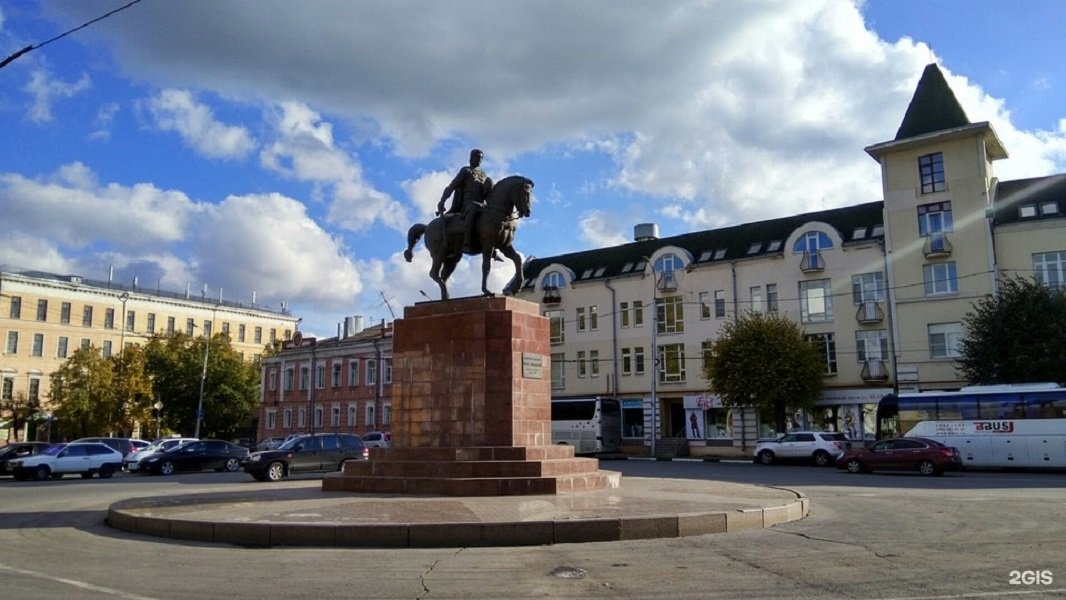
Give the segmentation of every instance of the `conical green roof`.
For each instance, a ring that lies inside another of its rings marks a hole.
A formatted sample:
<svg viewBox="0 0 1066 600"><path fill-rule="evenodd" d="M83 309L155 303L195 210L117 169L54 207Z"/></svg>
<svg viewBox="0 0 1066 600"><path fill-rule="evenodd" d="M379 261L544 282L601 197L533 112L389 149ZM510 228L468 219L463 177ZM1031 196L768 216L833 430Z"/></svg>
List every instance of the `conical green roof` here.
<svg viewBox="0 0 1066 600"><path fill-rule="evenodd" d="M896 141L921 135L955 128L971 124L964 111L936 64L929 64L925 69L895 137Z"/></svg>

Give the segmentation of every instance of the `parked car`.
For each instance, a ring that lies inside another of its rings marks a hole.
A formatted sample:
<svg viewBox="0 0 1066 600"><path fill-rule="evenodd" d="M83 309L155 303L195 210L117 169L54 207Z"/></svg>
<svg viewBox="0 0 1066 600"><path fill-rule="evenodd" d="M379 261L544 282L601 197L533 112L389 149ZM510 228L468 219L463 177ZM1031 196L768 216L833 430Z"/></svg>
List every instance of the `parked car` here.
<svg viewBox="0 0 1066 600"><path fill-rule="evenodd" d="M0 475L10 475L9 462L15 459L23 458L39 454L53 444L45 442L14 442L0 447Z"/></svg>
<svg viewBox="0 0 1066 600"><path fill-rule="evenodd" d="M241 460L249 454L247 449L234 443L223 440L199 440L187 443L168 451L155 453L146 457L140 461L140 469L155 474L169 475L181 471L198 471L209 470L234 472L240 470Z"/></svg>
<svg viewBox="0 0 1066 600"><path fill-rule="evenodd" d="M777 461L811 461L818 466L831 466L836 458L844 454L850 445L843 433L819 431L792 431L772 440L763 440L758 442L754 450L755 461L766 466Z"/></svg>
<svg viewBox="0 0 1066 600"><path fill-rule="evenodd" d="M198 438L186 438L179 437L175 438L167 438L156 440L143 449L134 452L123 459L123 467L130 472L136 472L140 470L140 464L143 459L158 452L168 451L174 449L183 444L194 441L198 441Z"/></svg>
<svg viewBox="0 0 1066 600"><path fill-rule="evenodd" d="M304 435L291 439L275 450L260 451L248 455L241 463L242 468L256 479L262 481L278 481L292 473L311 472L328 472L342 469L345 461L352 460L367 460L369 451L359 435L338 433L325 433Z"/></svg>
<svg viewBox="0 0 1066 600"><path fill-rule="evenodd" d="M122 454L110 447L100 443L62 443L51 446L39 454L11 460L10 465L14 479L22 481L32 478L41 481L51 477L57 479L66 474L78 473L85 479L91 478L96 473L102 478L109 478L117 471L121 470Z"/></svg>
<svg viewBox="0 0 1066 600"><path fill-rule="evenodd" d="M894 438L880 440L869 447L850 450L836 460L836 467L854 473L863 473L878 470L915 470L924 475L940 475L947 471L956 471L962 469L962 460L958 449L931 439L914 437Z"/></svg>
<svg viewBox="0 0 1066 600"><path fill-rule="evenodd" d="M391 445L391 434L387 432L375 432L368 432L360 436L364 443L368 447L381 447L386 448Z"/></svg>
<svg viewBox="0 0 1066 600"><path fill-rule="evenodd" d="M133 438L111 437L87 437L74 440L70 443L102 443L118 451L125 457L134 452L137 448Z"/></svg>

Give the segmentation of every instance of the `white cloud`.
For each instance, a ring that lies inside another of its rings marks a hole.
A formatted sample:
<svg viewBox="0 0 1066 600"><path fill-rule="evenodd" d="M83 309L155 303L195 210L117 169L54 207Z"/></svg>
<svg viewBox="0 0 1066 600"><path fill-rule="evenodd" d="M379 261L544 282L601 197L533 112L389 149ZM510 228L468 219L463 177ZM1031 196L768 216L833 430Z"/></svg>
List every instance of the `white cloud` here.
<svg viewBox="0 0 1066 600"><path fill-rule="evenodd" d="M108 140L111 134L110 130L115 120L121 109L117 103L113 102L109 102L100 107L93 122L97 129L89 134L89 139L93 140L104 141Z"/></svg>
<svg viewBox="0 0 1066 600"><path fill-rule="evenodd" d="M594 248L600 248L623 244L630 241L625 234L625 224L621 223L616 215L600 210L593 210L583 214L579 221L583 239Z"/></svg>
<svg viewBox="0 0 1066 600"><path fill-rule="evenodd" d="M166 88L154 97L143 102L154 120L155 126L164 131L177 132L188 145L208 158L238 159L247 155L255 149L256 144L248 130L243 127L224 124L216 119L210 107L195 100L189 91Z"/></svg>
<svg viewBox="0 0 1066 600"><path fill-rule="evenodd" d="M29 120L39 123L51 122L53 118L52 111L53 104L57 99L70 98L88 89L91 85L91 81L88 75L83 73L76 83L69 83L51 78L50 74L41 70L36 70L32 73L30 81L24 88L33 98L33 103L28 113Z"/></svg>

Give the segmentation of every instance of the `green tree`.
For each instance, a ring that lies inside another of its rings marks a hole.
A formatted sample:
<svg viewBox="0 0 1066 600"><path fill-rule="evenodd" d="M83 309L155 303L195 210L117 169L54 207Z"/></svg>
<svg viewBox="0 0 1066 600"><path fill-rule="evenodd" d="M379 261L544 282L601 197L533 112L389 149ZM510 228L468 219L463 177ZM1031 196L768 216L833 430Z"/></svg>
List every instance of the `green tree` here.
<svg viewBox="0 0 1066 600"><path fill-rule="evenodd" d="M963 319L967 336L962 340L958 371L961 377L976 384L1017 383L1050 381L1059 383L1066 382L1066 292L1062 288L1052 289L1033 279L1011 278L1001 282L998 296L989 296L976 302Z"/></svg>
<svg viewBox="0 0 1066 600"><path fill-rule="evenodd" d="M25 393L20 391L8 398L0 400L0 420L10 420L10 427L8 431L8 441L19 441L19 434L29 419L40 410L40 403L27 397Z"/></svg>
<svg viewBox="0 0 1066 600"><path fill-rule="evenodd" d="M245 362L231 346L228 337L222 334L213 336L209 341L201 337L190 337L180 332L170 336L153 338L146 346L147 370L152 375L155 394L163 404L163 427L189 435L196 431L196 417L200 399L201 381L203 377L203 405L204 415L200 430L200 437L231 438L253 418L258 407L259 395L259 370L254 364ZM206 372L204 368L205 357L207 362Z"/></svg>
<svg viewBox="0 0 1066 600"><path fill-rule="evenodd" d="M102 357L98 349L91 347L77 349L51 376L50 397L55 408L53 412L57 430L72 438L111 434L121 430L120 407L115 393L113 361Z"/></svg>
<svg viewBox="0 0 1066 600"><path fill-rule="evenodd" d="M148 424L152 418L153 391L152 378L147 368L147 353L142 345L132 345L122 350L121 354L111 358L115 399L115 421L119 430L132 434L138 424Z"/></svg>
<svg viewBox="0 0 1066 600"><path fill-rule="evenodd" d="M745 406L772 410L779 432L786 429L786 415L798 410L811 410L823 386L824 362L818 352L804 337L802 329L794 322L778 314L743 313L735 322L726 323L718 340L714 342L703 372L712 389L727 407Z"/></svg>

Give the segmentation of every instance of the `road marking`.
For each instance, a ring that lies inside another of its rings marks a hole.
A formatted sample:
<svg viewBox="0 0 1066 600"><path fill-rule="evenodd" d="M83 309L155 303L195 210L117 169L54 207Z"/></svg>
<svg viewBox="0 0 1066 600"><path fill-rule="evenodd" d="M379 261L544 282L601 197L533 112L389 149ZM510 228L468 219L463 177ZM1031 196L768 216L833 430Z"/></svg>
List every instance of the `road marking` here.
<svg viewBox="0 0 1066 600"><path fill-rule="evenodd" d="M132 600L157 600L159 599L132 594L118 590L66 578L58 577L46 574L14 567L0 563L0 570L68 585L79 589L103 593L120 598Z"/></svg>

